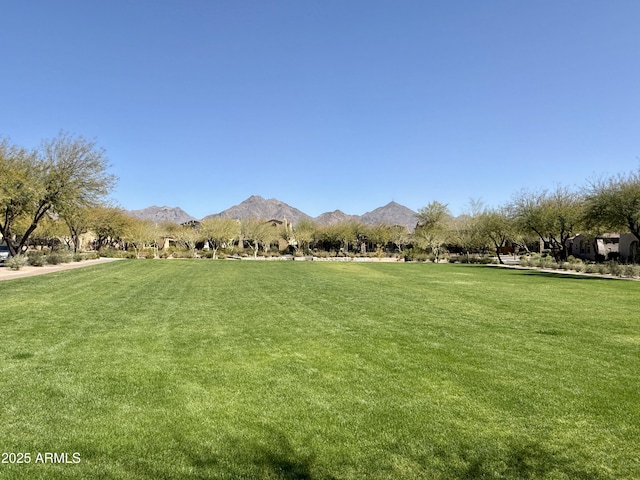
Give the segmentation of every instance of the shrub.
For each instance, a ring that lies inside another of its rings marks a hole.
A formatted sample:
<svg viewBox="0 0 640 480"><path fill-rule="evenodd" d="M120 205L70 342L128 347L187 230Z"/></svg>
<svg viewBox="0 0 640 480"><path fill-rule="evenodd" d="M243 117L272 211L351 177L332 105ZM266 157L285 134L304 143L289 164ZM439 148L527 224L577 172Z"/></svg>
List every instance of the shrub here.
<svg viewBox="0 0 640 480"><path fill-rule="evenodd" d="M124 254L127 253L121 250L110 247L103 249L99 252L102 257L111 258L124 258Z"/></svg>
<svg viewBox="0 0 640 480"><path fill-rule="evenodd" d="M599 273L598 266L599 265L593 264L587 264L585 267L585 273L589 273L593 274L595 273Z"/></svg>
<svg viewBox="0 0 640 480"><path fill-rule="evenodd" d="M532 263L530 258L524 255L520 257L520 265L526 267L532 266Z"/></svg>
<svg viewBox="0 0 640 480"><path fill-rule="evenodd" d="M545 268L550 269L557 268L557 264L553 257L551 256L545 256L547 257L542 257L537 261L537 265L535 265L541 268Z"/></svg>
<svg viewBox="0 0 640 480"><path fill-rule="evenodd" d="M61 254L53 252L46 256L46 263L50 264L51 265L57 265L64 262Z"/></svg>
<svg viewBox="0 0 640 480"><path fill-rule="evenodd" d="M579 263L576 263L572 265L572 267L575 271L580 272L584 272L586 267L586 265L584 262L580 261Z"/></svg>
<svg viewBox="0 0 640 480"><path fill-rule="evenodd" d="M495 258L489 257L477 257L473 263L476 263L484 265L491 264L497 264L498 262L499 261Z"/></svg>
<svg viewBox="0 0 640 480"><path fill-rule="evenodd" d="M44 253L41 251L29 251L27 254L28 261L29 265L34 266L42 266L44 265L46 260L45 257Z"/></svg>
<svg viewBox="0 0 640 480"><path fill-rule="evenodd" d="M640 265L625 265L622 272L622 276L629 278L640 277Z"/></svg>
<svg viewBox="0 0 640 480"><path fill-rule="evenodd" d="M172 257L175 258L193 258L193 253L189 250L177 250L172 253Z"/></svg>
<svg viewBox="0 0 640 480"><path fill-rule="evenodd" d="M13 256L9 257L6 261L6 265L13 270L20 270L27 262L27 257L24 255L20 254Z"/></svg>
<svg viewBox="0 0 640 480"><path fill-rule="evenodd" d="M80 253L77 253L73 254L73 261L75 262L79 262L84 260L85 258L86 257L82 254Z"/></svg>
<svg viewBox="0 0 640 480"><path fill-rule="evenodd" d="M49 264L56 265L62 263L67 263L72 262L73 256L70 252L66 252L52 252L46 256L46 262Z"/></svg>
<svg viewBox="0 0 640 480"><path fill-rule="evenodd" d="M623 270L623 266L616 262L608 262L607 267L608 265L609 273L615 276L622 276Z"/></svg>
<svg viewBox="0 0 640 480"><path fill-rule="evenodd" d="M425 262L435 260L435 256L430 256L429 254L423 253L412 253L409 260L419 262Z"/></svg>

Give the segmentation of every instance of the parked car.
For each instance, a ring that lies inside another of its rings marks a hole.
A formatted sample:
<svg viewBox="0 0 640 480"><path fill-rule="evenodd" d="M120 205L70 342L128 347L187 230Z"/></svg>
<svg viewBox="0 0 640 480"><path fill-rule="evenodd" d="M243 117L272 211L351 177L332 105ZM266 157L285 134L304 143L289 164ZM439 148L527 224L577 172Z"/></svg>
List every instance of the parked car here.
<svg viewBox="0 0 640 480"><path fill-rule="evenodd" d="M5 245L0 245L0 263L5 261L9 256L9 250L7 246Z"/></svg>

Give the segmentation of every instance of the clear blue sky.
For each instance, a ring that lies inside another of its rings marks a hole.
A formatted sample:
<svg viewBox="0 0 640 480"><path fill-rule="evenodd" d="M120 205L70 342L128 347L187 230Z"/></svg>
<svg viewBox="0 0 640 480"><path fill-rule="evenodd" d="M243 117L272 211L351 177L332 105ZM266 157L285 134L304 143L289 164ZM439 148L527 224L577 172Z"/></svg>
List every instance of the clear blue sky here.
<svg viewBox="0 0 640 480"><path fill-rule="evenodd" d="M336 209L359 215L394 200L416 210L433 200L448 203L454 214L462 213L472 197L494 207L508 201L518 190L582 184L590 177L630 171L640 166L640 0L484 0L452 1L246 0L132 1L6 0L0 4L0 134L21 146L34 147L63 130L95 139L105 150L119 181L113 197L122 208L138 209L153 205L179 206L197 218L226 209L253 194L277 198L313 216Z"/></svg>

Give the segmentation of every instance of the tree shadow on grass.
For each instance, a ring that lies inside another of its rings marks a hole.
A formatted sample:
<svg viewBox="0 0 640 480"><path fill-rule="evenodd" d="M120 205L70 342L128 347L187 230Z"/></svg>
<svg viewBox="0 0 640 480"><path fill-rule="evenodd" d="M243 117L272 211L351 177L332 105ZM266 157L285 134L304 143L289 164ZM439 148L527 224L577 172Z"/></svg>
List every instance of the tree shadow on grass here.
<svg viewBox="0 0 640 480"><path fill-rule="evenodd" d="M329 480L334 477L321 476L313 473L314 459L312 455L306 455L297 451L284 434L272 429L261 432L260 438L233 438L229 440L219 453L215 453L200 445L187 441L183 437L179 442L182 455L186 457L189 464L198 472L194 478L218 478L222 475L231 478L263 478L289 480L304 480L325 479Z"/></svg>
<svg viewBox="0 0 640 480"><path fill-rule="evenodd" d="M556 452L538 443L530 442L522 442L516 440L504 450L489 449L476 446L462 447L457 453L458 458L453 469L454 478L465 479L492 478L510 478L526 480L561 477L579 480L598 480L606 478L586 465L582 465L568 458L560 452ZM444 455L450 459L452 453L448 452Z"/></svg>

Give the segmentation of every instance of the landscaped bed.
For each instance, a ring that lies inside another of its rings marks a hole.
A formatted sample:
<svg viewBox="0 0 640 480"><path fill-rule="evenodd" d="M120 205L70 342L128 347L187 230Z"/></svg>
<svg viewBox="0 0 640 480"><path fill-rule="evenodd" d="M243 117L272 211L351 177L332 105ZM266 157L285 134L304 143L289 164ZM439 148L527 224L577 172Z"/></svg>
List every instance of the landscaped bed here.
<svg viewBox="0 0 640 480"><path fill-rule="evenodd" d="M640 473L640 318L640 283L467 265L285 262L231 262L204 260L116 262L3 283L0 349L1 448L8 462L0 464L0 478L176 478L533 478L600 479L637 478Z"/></svg>

